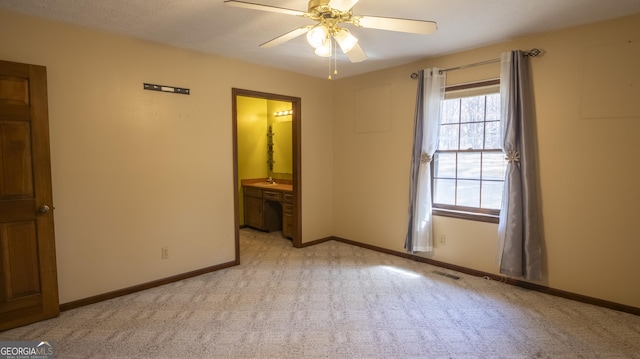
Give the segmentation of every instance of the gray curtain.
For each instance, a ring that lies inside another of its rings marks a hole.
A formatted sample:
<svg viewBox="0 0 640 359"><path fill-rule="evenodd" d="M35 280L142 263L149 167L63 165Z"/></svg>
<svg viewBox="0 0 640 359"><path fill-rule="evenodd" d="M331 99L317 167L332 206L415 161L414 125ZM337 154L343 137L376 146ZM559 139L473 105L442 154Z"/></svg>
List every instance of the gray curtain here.
<svg viewBox="0 0 640 359"><path fill-rule="evenodd" d="M433 68L419 71L414 124L414 138L410 177L409 210L409 222L405 245L406 250L412 252L429 252L433 251L432 215L431 160L437 148L440 123L440 111L444 98L446 74L437 68Z"/></svg>
<svg viewBox="0 0 640 359"><path fill-rule="evenodd" d="M498 249L498 260L500 267L500 273L515 277L520 277L530 280L539 280L541 276L541 243L537 207L535 161L535 145L533 141L533 99L529 74L529 58L521 51L511 51L502 55L501 68L501 111L502 149L508 161L498 229L499 244Z"/></svg>

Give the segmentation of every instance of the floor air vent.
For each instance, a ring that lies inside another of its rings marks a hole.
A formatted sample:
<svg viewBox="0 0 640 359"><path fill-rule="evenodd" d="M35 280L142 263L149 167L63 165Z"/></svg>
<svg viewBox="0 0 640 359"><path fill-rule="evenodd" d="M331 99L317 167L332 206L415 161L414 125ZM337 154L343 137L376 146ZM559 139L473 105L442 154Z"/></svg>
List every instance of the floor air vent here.
<svg viewBox="0 0 640 359"><path fill-rule="evenodd" d="M459 280L460 278L461 277L450 274L438 271L432 271L432 273L446 277L456 280Z"/></svg>

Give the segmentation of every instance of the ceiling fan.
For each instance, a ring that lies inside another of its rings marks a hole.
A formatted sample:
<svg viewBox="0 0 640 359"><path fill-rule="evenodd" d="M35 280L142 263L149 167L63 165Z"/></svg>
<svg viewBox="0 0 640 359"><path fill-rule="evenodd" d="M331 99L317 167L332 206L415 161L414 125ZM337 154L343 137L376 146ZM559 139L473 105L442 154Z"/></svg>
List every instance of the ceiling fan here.
<svg viewBox="0 0 640 359"><path fill-rule="evenodd" d="M358 27L421 34L431 34L437 30L437 24L432 21L415 20L373 16L362 16L353 14L353 7L360 0L309 0L307 12L297 10L236 0L226 0L225 4L236 7L280 13L308 18L317 22L313 25L307 25L291 31L259 45L264 48L274 47L307 33L307 42L314 48L317 55L324 57L329 57L334 53L333 49L336 42L352 63L366 60L367 56L358 43L358 39L351 34L348 29L341 27L342 24L348 23Z"/></svg>

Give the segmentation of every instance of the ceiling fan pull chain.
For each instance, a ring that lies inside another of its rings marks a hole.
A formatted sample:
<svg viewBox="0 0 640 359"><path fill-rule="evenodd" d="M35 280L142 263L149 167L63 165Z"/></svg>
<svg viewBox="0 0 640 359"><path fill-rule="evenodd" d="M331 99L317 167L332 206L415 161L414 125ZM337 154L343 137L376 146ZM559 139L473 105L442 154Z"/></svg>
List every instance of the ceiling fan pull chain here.
<svg viewBox="0 0 640 359"><path fill-rule="evenodd" d="M331 56L331 52L330 55L328 58L329 67L329 71L328 80L332 80L331 72L332 68ZM330 45L329 45L331 49L330 51L333 51L332 45L332 41L330 39Z"/></svg>
<svg viewBox="0 0 640 359"><path fill-rule="evenodd" d="M337 51L334 51L334 74L337 75ZM333 41L334 43L334 48L336 48L336 42L335 37Z"/></svg>
<svg viewBox="0 0 640 359"><path fill-rule="evenodd" d="M331 69L332 71L332 62L331 55L333 55L334 59L333 70L333 74L337 74L337 59L336 61L337 55L335 49L335 40L332 38L330 38L330 45L331 51L328 59L329 61L329 71L328 80L332 80Z"/></svg>

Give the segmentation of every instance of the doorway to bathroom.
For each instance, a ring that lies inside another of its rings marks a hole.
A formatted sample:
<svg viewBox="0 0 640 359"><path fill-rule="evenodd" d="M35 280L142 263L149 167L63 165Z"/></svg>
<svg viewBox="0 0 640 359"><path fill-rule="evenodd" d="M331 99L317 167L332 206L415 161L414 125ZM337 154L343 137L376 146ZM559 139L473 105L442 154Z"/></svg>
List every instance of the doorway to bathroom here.
<svg viewBox="0 0 640 359"><path fill-rule="evenodd" d="M234 88L232 88L232 111L234 183L236 258L239 258L239 230L245 226L267 232L282 231L282 236L291 239L293 247L301 247L301 148L301 98Z"/></svg>

